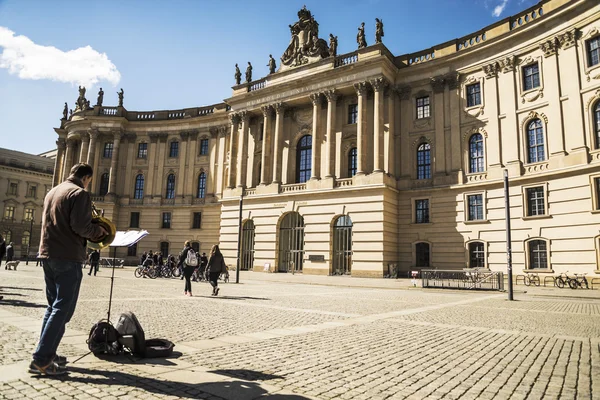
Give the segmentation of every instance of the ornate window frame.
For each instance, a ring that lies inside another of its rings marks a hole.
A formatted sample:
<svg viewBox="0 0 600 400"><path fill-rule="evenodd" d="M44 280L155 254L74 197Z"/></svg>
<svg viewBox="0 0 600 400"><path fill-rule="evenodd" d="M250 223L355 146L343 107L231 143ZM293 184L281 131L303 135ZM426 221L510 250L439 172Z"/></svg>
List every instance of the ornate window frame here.
<svg viewBox="0 0 600 400"><path fill-rule="evenodd" d="M471 266L470 261L471 263L470 245L473 243L482 243L484 250L484 264L483 268L489 269L488 262L489 248L489 244L487 241L480 239L472 239L465 242L465 257L466 263L465 261L466 268L476 268Z"/></svg>
<svg viewBox="0 0 600 400"><path fill-rule="evenodd" d="M600 88L594 92L594 94L588 100L586 104L586 112L588 116L589 125L589 129L588 136L590 145L591 143L590 149L592 152L596 152L600 151L600 140L598 140L596 136L597 136L595 120L595 109L598 104L600 104Z"/></svg>
<svg viewBox="0 0 600 400"><path fill-rule="evenodd" d="M177 159L180 157L181 149L180 145L181 141L178 138L174 137L170 139L169 139L167 143L168 144L167 151L167 159ZM173 143L177 143L177 154L174 156L171 155L172 147Z"/></svg>
<svg viewBox="0 0 600 400"><path fill-rule="evenodd" d="M588 60L588 51L587 45L588 41L596 37L600 36L600 25L596 26L591 26L580 35L579 42L579 48L584 50L580 52L580 63L583 67L583 72L586 78L587 82L589 82L593 79L595 80L600 79L600 64L595 65L590 67Z"/></svg>
<svg viewBox="0 0 600 400"><path fill-rule="evenodd" d="M136 160L143 160L147 161L149 156L149 143L145 140L141 140L137 142L136 143ZM140 157L140 145L142 144L146 144L146 152L145 150L146 156L144 157Z"/></svg>
<svg viewBox="0 0 600 400"><path fill-rule="evenodd" d="M143 171L136 171L138 172L134 174L134 179L133 196L132 198L136 200L142 199L145 197L146 183L146 177ZM142 190L142 196L139 198L136 197L138 178L141 174L142 178L142 187L141 192Z"/></svg>
<svg viewBox="0 0 600 400"><path fill-rule="evenodd" d="M39 184L35 182L33 182L27 181L27 187L26 191L25 198L32 198L37 200L38 196L38 190ZM34 196L30 196L30 189L33 187L35 187L35 194Z"/></svg>
<svg viewBox="0 0 600 400"><path fill-rule="evenodd" d="M433 122L433 116L435 111L433 99L434 95L433 91L422 89L417 92L412 94L411 95L411 102L413 121L413 128L418 130L422 130L431 129ZM417 98L429 97L429 117L418 118L417 107Z"/></svg>
<svg viewBox="0 0 600 400"><path fill-rule="evenodd" d="M197 199L206 199L207 195L208 183L208 173L202 168L197 172L196 177L196 189L194 198ZM203 173L204 175L204 186L203 190L204 194L203 196L199 197L200 185L200 177Z"/></svg>
<svg viewBox="0 0 600 400"><path fill-rule="evenodd" d="M480 190L478 191L472 191L463 193L463 222L466 224L475 224L488 223L487 206L487 190ZM469 209L468 211L469 205L468 200L469 196L473 196L476 195L482 195L482 219L472 220L469 219Z"/></svg>
<svg viewBox="0 0 600 400"><path fill-rule="evenodd" d="M554 272L552 268L551 255L551 240L543 237L531 237L526 239L523 243L524 244L525 262L523 272ZM530 256L529 244L532 242L537 240L546 241L546 250L547 268L538 268L534 269L530 268L531 263Z"/></svg>
<svg viewBox="0 0 600 400"><path fill-rule="evenodd" d="M464 171L465 171L469 181L471 181L470 177L475 178L472 180L481 180L486 178L488 169L487 163L488 157L487 155L488 143L487 144L488 136L487 131L481 127L474 127L468 129L464 131L462 139L463 143L463 159ZM481 134L483 138L483 144L484 170L480 172L470 172L470 143L471 137L476 134Z"/></svg>
<svg viewBox="0 0 600 400"><path fill-rule="evenodd" d="M461 83L461 95L463 104L463 108L464 112L470 116L475 118L480 116L484 114L485 102L485 94L484 90L485 84L485 76L474 77L476 76L470 76ZM477 105L468 106L468 99L467 88L472 85L479 83L480 91L480 95L481 103Z"/></svg>
<svg viewBox="0 0 600 400"><path fill-rule="evenodd" d="M547 116L543 113L539 113L535 111L531 111L523 118L520 125L521 133L523 157L523 165L538 165L543 163L547 164L549 159L548 138L548 120ZM544 144L544 160L533 163L528 162L529 149L528 126L534 119L539 119L542 123L543 130Z"/></svg>
<svg viewBox="0 0 600 400"><path fill-rule="evenodd" d="M541 219L548 218L552 217L549 211L549 197L548 182L539 182L521 186L522 200L522 219L525 220ZM528 215L528 202L527 189L535 188L542 187L544 194L544 214L540 215Z"/></svg>
<svg viewBox="0 0 600 400"><path fill-rule="evenodd" d="M544 84L543 59L542 55L534 56L530 55L519 60L517 67L518 81L517 79L518 90L522 103L531 102L543 97ZM538 63L539 79L540 86L527 90L524 89L524 68L532 65Z"/></svg>
<svg viewBox="0 0 600 400"><path fill-rule="evenodd" d="M435 168L435 158L433 155L434 147L431 140L426 136L421 136L413 142L411 156L412 172L413 180L422 181L431 181L434 174ZM419 146L426 143L429 144L430 158L430 162L429 166L430 170L430 177L421 179L418 178L418 157L417 155Z"/></svg>
<svg viewBox="0 0 600 400"><path fill-rule="evenodd" d="M10 196L19 197L19 185L21 181L18 179L7 178L8 183L7 186L6 196ZM16 185L16 193L11 193L10 188L11 190L11 184L12 184L15 183Z"/></svg>

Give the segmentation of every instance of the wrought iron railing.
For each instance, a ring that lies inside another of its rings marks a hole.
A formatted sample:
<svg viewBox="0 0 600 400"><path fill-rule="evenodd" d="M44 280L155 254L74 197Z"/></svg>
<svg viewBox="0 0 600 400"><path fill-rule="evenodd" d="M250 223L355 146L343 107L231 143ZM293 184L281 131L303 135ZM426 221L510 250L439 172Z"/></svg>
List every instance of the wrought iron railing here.
<svg viewBox="0 0 600 400"><path fill-rule="evenodd" d="M493 271L482 269L446 270L423 269L421 272L422 288L440 288L459 289L482 290L504 290L504 276L502 272Z"/></svg>

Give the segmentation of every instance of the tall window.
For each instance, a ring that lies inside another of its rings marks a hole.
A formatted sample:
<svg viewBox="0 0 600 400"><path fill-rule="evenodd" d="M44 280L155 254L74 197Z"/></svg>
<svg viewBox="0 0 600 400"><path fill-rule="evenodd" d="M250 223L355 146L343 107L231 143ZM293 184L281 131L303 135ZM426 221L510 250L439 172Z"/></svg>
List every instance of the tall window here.
<svg viewBox="0 0 600 400"><path fill-rule="evenodd" d="M479 105L481 105L481 91L480 84L479 82L466 86L467 96L467 107L471 107Z"/></svg>
<svg viewBox="0 0 600 400"><path fill-rule="evenodd" d="M430 145L427 143L423 143L418 147L417 154L417 179L431 179L431 168Z"/></svg>
<svg viewBox="0 0 600 400"><path fill-rule="evenodd" d="M15 206L6 206L5 209L4 218L6 219L10 219L10 220L14 219Z"/></svg>
<svg viewBox="0 0 600 400"><path fill-rule="evenodd" d="M169 212L163 212L162 215L162 228L169 229L167 228L171 228L171 213Z"/></svg>
<svg viewBox="0 0 600 400"><path fill-rule="evenodd" d="M127 256L132 257L136 256L137 254L137 243L135 243L127 248Z"/></svg>
<svg viewBox="0 0 600 400"><path fill-rule="evenodd" d="M202 213L200 212L194 212L193 215L193 220L192 229L201 229Z"/></svg>
<svg viewBox="0 0 600 400"><path fill-rule="evenodd" d="M169 242L164 242L164 241L160 243L160 251L164 258L165 257L169 254Z"/></svg>
<svg viewBox="0 0 600 400"><path fill-rule="evenodd" d="M538 63L534 63L523 68L523 86L525 91L533 89L539 87L540 85L539 68Z"/></svg>
<svg viewBox="0 0 600 400"><path fill-rule="evenodd" d="M416 103L417 119L426 118L430 116L430 101L429 96L424 96L426 97L421 97L416 99Z"/></svg>
<svg viewBox="0 0 600 400"><path fill-rule="evenodd" d="M202 139L200 142L200 155L208 155L209 149L209 140L207 139Z"/></svg>
<svg viewBox="0 0 600 400"><path fill-rule="evenodd" d="M485 171L484 163L484 159L483 136L479 133L475 133L469 140L469 173L477 173Z"/></svg>
<svg viewBox="0 0 600 400"><path fill-rule="evenodd" d="M430 248L429 244L424 242L420 242L415 245L416 261L416 267L430 267Z"/></svg>
<svg viewBox="0 0 600 400"><path fill-rule="evenodd" d="M358 111L358 105L356 104L352 104L348 106L348 124L355 124L357 123Z"/></svg>
<svg viewBox="0 0 600 400"><path fill-rule="evenodd" d="M148 158L147 157L148 151L148 147L147 143L139 143L138 146L138 153L137 158L144 159Z"/></svg>
<svg viewBox="0 0 600 400"><path fill-rule="evenodd" d="M165 199L174 199L175 197L175 175L173 174L169 174L167 178L167 183Z"/></svg>
<svg viewBox="0 0 600 400"><path fill-rule="evenodd" d="M357 169L357 149L358 148L355 147L351 148L348 154L348 176L351 177L355 175L356 175Z"/></svg>
<svg viewBox="0 0 600 400"><path fill-rule="evenodd" d="M13 195L17 195L18 191L18 184L13 182L11 182L9 186L9 193L7 194Z"/></svg>
<svg viewBox="0 0 600 400"><path fill-rule="evenodd" d="M429 223L429 199L420 199L415 201L415 223Z"/></svg>
<svg viewBox="0 0 600 400"><path fill-rule="evenodd" d="M298 144L296 158L297 156L296 167L296 183L303 183L310 179L311 171L312 143L312 136L308 135L304 135L300 140Z"/></svg>
<svg viewBox="0 0 600 400"><path fill-rule="evenodd" d="M10 243L12 240L12 231L10 230L5 230L2 235L4 238L6 243Z"/></svg>
<svg viewBox="0 0 600 400"><path fill-rule="evenodd" d="M545 150L543 130L542 123L540 119L535 119L529 123L528 128L528 162L533 163L545 161Z"/></svg>
<svg viewBox="0 0 600 400"><path fill-rule="evenodd" d="M32 185L33 186L29 186L28 191L28 197L32 198L36 198L37 192L37 187Z"/></svg>
<svg viewBox="0 0 600 400"><path fill-rule="evenodd" d="M547 244L545 240L533 240L528 242L529 266L528 264L527 269L548 269L547 250Z"/></svg>
<svg viewBox="0 0 600 400"><path fill-rule="evenodd" d="M544 187L540 186L541 187L526 188L527 204L527 215L532 216L545 215L545 208Z"/></svg>
<svg viewBox="0 0 600 400"><path fill-rule="evenodd" d="M139 228L140 217L140 213L138 212L131 212L130 215L130 228Z"/></svg>
<svg viewBox="0 0 600 400"><path fill-rule="evenodd" d="M113 143L105 143L104 147L103 156L105 158L112 158L113 150Z"/></svg>
<svg viewBox="0 0 600 400"><path fill-rule="evenodd" d="M467 195L468 207L468 220L470 221L479 220L483 220L483 198L482 194L478 194L474 195Z"/></svg>
<svg viewBox="0 0 600 400"><path fill-rule="evenodd" d="M135 183L134 198L137 199L143 199L144 193L144 178L143 174L138 174L136 177Z"/></svg>
<svg viewBox="0 0 600 400"><path fill-rule="evenodd" d="M600 64L600 35L587 42L588 62L588 67L591 67Z"/></svg>
<svg viewBox="0 0 600 400"><path fill-rule="evenodd" d="M197 198L205 198L206 184L206 174L203 172L201 172L198 178Z"/></svg>
<svg viewBox="0 0 600 400"><path fill-rule="evenodd" d="M26 208L24 214L24 220L27 221L32 221L34 218L34 209L30 208Z"/></svg>
<svg viewBox="0 0 600 400"><path fill-rule="evenodd" d="M596 205L595 209L598 210L600 210L600 178L595 178L594 180L596 196Z"/></svg>
<svg viewBox="0 0 600 400"><path fill-rule="evenodd" d="M170 157L178 157L179 143L178 141L172 141L170 144L169 158Z"/></svg>
<svg viewBox="0 0 600 400"><path fill-rule="evenodd" d="M469 244L468 248L469 252L469 263L468 268L485 268L485 257L484 242L473 242Z"/></svg>
<svg viewBox="0 0 600 400"><path fill-rule="evenodd" d="M600 149L600 102L599 100L596 104L594 112L595 131L596 133L595 137L596 145L596 149Z"/></svg>
<svg viewBox="0 0 600 400"><path fill-rule="evenodd" d="M28 246L30 242L31 234L29 231L24 231L22 235L22 239L21 244L24 246Z"/></svg>
<svg viewBox="0 0 600 400"><path fill-rule="evenodd" d="M108 193L109 183L109 173L105 173L101 175L99 193L100 196L104 196Z"/></svg>

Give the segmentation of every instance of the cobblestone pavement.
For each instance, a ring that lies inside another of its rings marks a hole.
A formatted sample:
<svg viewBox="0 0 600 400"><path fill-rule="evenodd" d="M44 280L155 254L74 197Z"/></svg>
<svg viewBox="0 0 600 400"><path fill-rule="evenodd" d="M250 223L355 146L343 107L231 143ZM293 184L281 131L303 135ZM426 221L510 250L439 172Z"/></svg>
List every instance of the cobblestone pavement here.
<svg viewBox="0 0 600 400"><path fill-rule="evenodd" d="M210 297L210 286L204 283L193 283L195 298L182 295L183 283L180 279L135 279L131 268L116 270L111 319L115 321L121 312L134 311L149 337L165 337L176 344L174 357L160 360L136 360L120 357L100 360L91 354L69 366L69 376L47 380L30 376L25 372L37 339L46 303L41 269L30 265L16 271L0 271L0 356L0 399L43 398L151 399L156 398L249 399L263 398L289 400L304 399L589 399L600 398L600 291L515 286L515 302L506 301L506 293L428 290L412 287L409 280L369 279L241 272L241 284L222 283L220 297ZM98 277L84 276L78 307L58 351L73 361L86 353L85 340L92 324L106 317L110 287L110 270L101 270Z"/></svg>

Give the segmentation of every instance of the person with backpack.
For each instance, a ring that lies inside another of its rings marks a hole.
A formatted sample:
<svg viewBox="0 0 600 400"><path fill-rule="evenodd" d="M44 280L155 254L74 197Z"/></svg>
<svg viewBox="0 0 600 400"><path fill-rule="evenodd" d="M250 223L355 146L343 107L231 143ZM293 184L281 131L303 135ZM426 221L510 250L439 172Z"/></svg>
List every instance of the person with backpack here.
<svg viewBox="0 0 600 400"><path fill-rule="evenodd" d="M226 265L224 261L224 257L220 251L218 245L213 245L210 254L210 258L208 259L207 272L208 279L213 289L212 295L217 296L219 292L218 283L219 276L223 273L228 277L228 270Z"/></svg>
<svg viewBox="0 0 600 400"><path fill-rule="evenodd" d="M183 268L183 272L185 279L185 284L184 295L192 297L191 278L195 268L198 266L198 257L195 251L191 247L190 241L186 241L184 244L184 247L180 255L180 264Z"/></svg>

